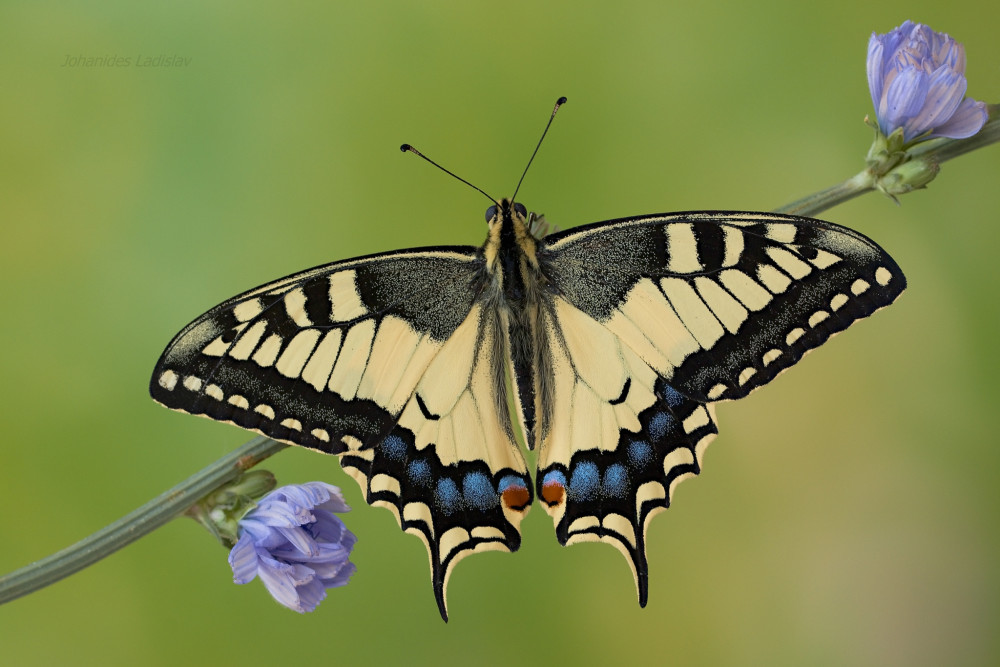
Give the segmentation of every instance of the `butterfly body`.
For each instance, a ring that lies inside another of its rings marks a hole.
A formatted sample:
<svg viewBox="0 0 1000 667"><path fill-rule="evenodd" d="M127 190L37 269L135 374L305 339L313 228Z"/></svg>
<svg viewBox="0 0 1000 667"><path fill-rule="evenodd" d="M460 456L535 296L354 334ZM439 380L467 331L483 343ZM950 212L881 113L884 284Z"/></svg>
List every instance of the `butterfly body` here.
<svg viewBox="0 0 1000 667"><path fill-rule="evenodd" d="M516 551L520 544L519 524L537 496L553 520L559 542L603 541L620 549L633 571L641 605L649 594L645 536L650 518L668 506L677 483L700 472L704 449L716 434L713 402L744 397L837 332L893 301L906 285L900 269L880 247L859 233L826 222L775 214L739 212L695 212L624 218L536 238L529 230L524 207L504 198L488 211L489 233L483 247L441 247L385 253L321 266L251 290L208 311L177 335L158 362L150 387L153 397L168 407L233 423L283 441L338 455L344 469L358 481L368 503L391 510L403 530L419 536L428 550L434 591L442 616L446 618L445 590L453 565L468 554L488 550ZM518 428L539 457L533 483L514 433Z"/></svg>
<svg viewBox="0 0 1000 667"><path fill-rule="evenodd" d="M506 335L504 354L497 358L510 360L508 371L514 385L517 415L511 415L520 425L529 448L534 449L535 444L534 429L537 411L534 397L539 396L541 405L546 405L544 394L538 386L539 378L538 369L544 364L539 327L539 309L544 300L543 293L549 286L538 260L538 240L528 231L525 207L503 198L487 211L490 232L482 250L485 261L485 269L495 291L487 297L491 302L490 307L500 312L502 328ZM505 410L506 402L505 397L501 397Z"/></svg>

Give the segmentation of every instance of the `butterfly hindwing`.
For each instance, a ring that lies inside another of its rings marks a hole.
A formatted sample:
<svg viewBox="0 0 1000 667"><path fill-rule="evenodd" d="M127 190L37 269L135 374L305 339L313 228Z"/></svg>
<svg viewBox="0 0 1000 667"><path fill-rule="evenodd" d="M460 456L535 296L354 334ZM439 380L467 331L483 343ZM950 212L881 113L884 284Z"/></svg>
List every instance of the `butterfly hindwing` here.
<svg viewBox="0 0 1000 667"><path fill-rule="evenodd" d="M542 415L537 493L554 521L561 543L596 540L612 543L625 555L635 575L640 604L645 604L648 589L645 535L650 517L669 505L677 482L700 472L703 452L716 433L712 401L739 398L762 385L838 331L892 302L906 285L897 264L873 242L852 230L814 220L774 214L732 213L682 213L599 223L545 237L538 256L552 287L542 321L550 364L555 379L549 388L540 386Z"/></svg>
<svg viewBox="0 0 1000 667"><path fill-rule="evenodd" d="M618 337L558 296L554 298L543 322L556 379L550 391L551 413L543 420L537 478L537 493L555 525L557 538L564 546L585 541L603 541L616 547L625 556L633 572L641 605L645 606L648 590L648 569L645 550L645 537L650 517L668 506L677 483L700 472L702 453L717 433L711 408L676 392L659 375Z"/></svg>
<svg viewBox="0 0 1000 667"><path fill-rule="evenodd" d="M516 550L520 542L518 526L532 499L530 479L495 390L496 374L504 368L496 320L477 303L476 279L481 273L481 259L473 248L440 248L390 253L322 266L263 286L228 301L202 315L175 337L158 362L149 388L154 398L168 407L233 423L279 440L339 455L343 466L360 484L368 503L390 508L404 530L419 535L427 547L436 599L445 616L445 588L452 566L470 552L493 549Z"/></svg>
<svg viewBox="0 0 1000 667"><path fill-rule="evenodd" d="M422 377L389 435L376 447L341 453L341 465L360 483L369 503L391 509L403 529L420 537L429 551L434 592L442 616L447 620L446 587L454 564L471 553L493 550L516 551L520 544L519 526L533 499L527 468L514 438L504 396L496 390L503 387L502 334L492 313L475 304L465 321L457 328Z"/></svg>

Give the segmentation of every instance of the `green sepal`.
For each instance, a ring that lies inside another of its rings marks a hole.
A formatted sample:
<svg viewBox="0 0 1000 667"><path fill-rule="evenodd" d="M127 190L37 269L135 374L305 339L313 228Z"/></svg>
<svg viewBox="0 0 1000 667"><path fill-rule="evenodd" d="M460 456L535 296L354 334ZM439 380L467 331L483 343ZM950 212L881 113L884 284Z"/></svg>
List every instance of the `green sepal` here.
<svg viewBox="0 0 1000 667"><path fill-rule="evenodd" d="M224 547L232 548L238 540L238 520L257 505L257 501L276 486L276 479L270 471L262 470L253 470L243 474L240 478L210 493L186 511L186 515L194 519L215 536Z"/></svg>
<svg viewBox="0 0 1000 667"><path fill-rule="evenodd" d="M905 143L902 128L898 128L887 136L883 134L876 124L866 117L865 123L874 128L875 137L866 157L867 170L871 175L874 187L898 203L897 196L924 188L936 177L940 169L939 162L930 154L915 156L911 150L915 145L927 141L930 131Z"/></svg>
<svg viewBox="0 0 1000 667"><path fill-rule="evenodd" d="M899 127L887 137L875 126L875 138L866 157L866 164L876 177L884 175L907 158L904 148L903 129Z"/></svg>

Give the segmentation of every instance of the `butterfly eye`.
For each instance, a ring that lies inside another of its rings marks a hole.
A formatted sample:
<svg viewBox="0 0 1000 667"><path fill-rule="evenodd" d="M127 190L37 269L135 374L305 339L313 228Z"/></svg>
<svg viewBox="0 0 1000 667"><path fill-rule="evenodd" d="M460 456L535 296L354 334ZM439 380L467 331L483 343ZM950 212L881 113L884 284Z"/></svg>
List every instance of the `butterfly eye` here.
<svg viewBox="0 0 1000 667"><path fill-rule="evenodd" d="M497 212L497 205L492 205L487 209L485 217L486 221L489 222L496 216Z"/></svg>
<svg viewBox="0 0 1000 667"><path fill-rule="evenodd" d="M523 217L527 217L527 210L525 206L519 203L515 203L514 208L517 213Z"/></svg>

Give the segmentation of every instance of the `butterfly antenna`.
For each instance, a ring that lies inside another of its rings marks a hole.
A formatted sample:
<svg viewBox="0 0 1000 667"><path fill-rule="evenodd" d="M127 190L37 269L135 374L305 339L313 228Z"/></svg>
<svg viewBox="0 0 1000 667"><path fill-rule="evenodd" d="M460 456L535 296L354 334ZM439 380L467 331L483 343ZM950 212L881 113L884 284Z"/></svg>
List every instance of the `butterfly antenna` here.
<svg viewBox="0 0 1000 667"><path fill-rule="evenodd" d="M410 145L403 143L399 149L403 152L410 152L420 157L441 170L476 190L481 193L489 199L491 203L495 204L496 200L483 190L464 179L427 157Z"/></svg>
<svg viewBox="0 0 1000 667"><path fill-rule="evenodd" d="M556 102L547 124L518 183L511 200L514 200L526 174L532 163L554 119L557 112L561 106L567 102L567 98L562 95Z"/></svg>

